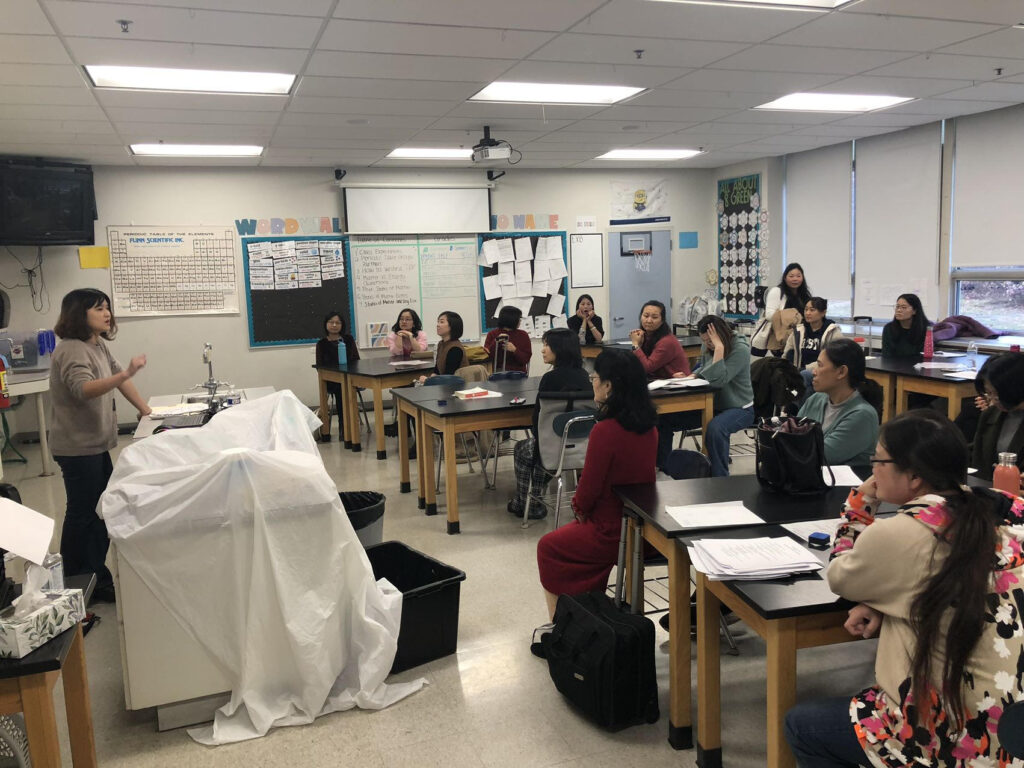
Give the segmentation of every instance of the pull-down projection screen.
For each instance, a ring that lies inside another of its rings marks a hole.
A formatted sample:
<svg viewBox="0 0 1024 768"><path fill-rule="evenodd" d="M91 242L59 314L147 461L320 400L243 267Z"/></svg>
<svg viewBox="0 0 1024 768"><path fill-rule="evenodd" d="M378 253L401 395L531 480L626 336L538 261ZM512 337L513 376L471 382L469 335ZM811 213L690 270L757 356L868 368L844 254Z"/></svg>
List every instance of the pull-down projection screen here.
<svg viewBox="0 0 1024 768"><path fill-rule="evenodd" d="M486 232L490 230L489 190L485 188L375 188L352 187L344 189L348 234L437 234Z"/></svg>

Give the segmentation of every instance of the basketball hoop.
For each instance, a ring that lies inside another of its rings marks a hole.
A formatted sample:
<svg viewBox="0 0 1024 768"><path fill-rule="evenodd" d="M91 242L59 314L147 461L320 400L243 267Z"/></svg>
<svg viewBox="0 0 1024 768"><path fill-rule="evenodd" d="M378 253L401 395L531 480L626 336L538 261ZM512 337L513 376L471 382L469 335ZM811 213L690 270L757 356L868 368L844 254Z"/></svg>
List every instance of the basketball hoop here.
<svg viewBox="0 0 1024 768"><path fill-rule="evenodd" d="M636 271L649 273L652 251L650 250L633 250L632 253L634 257Z"/></svg>

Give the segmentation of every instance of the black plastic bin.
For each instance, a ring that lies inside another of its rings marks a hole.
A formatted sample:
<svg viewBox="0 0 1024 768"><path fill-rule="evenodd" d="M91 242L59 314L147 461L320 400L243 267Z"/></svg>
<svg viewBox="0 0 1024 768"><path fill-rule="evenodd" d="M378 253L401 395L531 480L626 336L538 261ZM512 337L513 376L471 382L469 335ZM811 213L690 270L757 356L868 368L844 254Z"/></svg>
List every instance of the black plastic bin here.
<svg viewBox="0 0 1024 768"><path fill-rule="evenodd" d="M366 549L376 579L385 578L403 593L403 604L397 651L391 672L399 672L453 653L457 648L460 584L466 577L463 571L445 564L398 541L389 541Z"/></svg>
<svg viewBox="0 0 1024 768"><path fill-rule="evenodd" d="M365 548L382 543L383 537L383 519L386 497L378 492L367 491L341 492L339 496L351 523L360 541Z"/></svg>

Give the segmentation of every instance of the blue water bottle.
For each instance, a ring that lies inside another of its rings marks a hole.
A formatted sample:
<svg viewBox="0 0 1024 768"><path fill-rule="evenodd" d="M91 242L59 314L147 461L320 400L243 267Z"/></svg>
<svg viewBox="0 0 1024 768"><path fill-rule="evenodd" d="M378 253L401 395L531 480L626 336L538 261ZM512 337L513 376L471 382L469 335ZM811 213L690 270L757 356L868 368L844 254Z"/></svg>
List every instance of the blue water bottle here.
<svg viewBox="0 0 1024 768"><path fill-rule="evenodd" d="M347 365L347 348L344 340L339 340L337 343L337 348L338 362L339 366L343 365Z"/></svg>

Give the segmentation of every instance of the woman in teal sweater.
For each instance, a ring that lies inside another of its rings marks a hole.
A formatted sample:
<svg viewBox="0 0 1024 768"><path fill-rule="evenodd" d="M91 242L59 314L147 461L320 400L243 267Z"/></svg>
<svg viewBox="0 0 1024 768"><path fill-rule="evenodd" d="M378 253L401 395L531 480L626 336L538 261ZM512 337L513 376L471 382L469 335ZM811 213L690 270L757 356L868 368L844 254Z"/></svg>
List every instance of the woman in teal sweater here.
<svg viewBox="0 0 1024 768"><path fill-rule="evenodd" d="M825 460L831 465L869 466L869 460L877 442L882 398L881 388L874 382L865 378L865 357L862 348L851 339L841 338L831 342L820 352L813 379L814 394L809 397L800 409L799 416L812 419L822 424L824 435Z"/></svg>
<svg viewBox="0 0 1024 768"><path fill-rule="evenodd" d="M702 343L700 363L696 373L689 375L677 372L676 378L700 377L719 389L714 396L714 417L706 428L705 441L713 476L727 476L729 472L729 447L731 434L754 425L753 392L750 377L750 344L746 338L734 332L723 318L709 314L698 321L697 327ZM671 448L672 429L686 428L686 424L676 425L670 414L659 419L659 466L663 467Z"/></svg>

